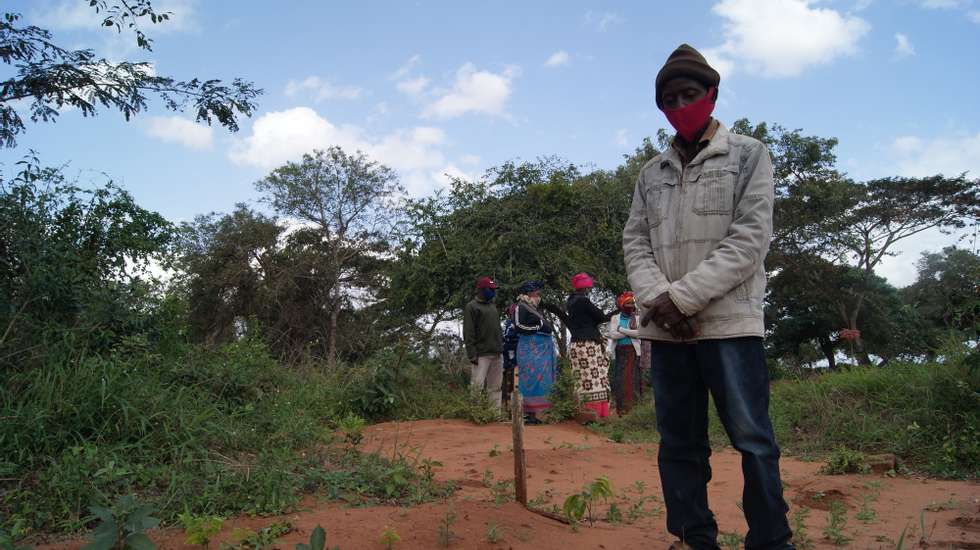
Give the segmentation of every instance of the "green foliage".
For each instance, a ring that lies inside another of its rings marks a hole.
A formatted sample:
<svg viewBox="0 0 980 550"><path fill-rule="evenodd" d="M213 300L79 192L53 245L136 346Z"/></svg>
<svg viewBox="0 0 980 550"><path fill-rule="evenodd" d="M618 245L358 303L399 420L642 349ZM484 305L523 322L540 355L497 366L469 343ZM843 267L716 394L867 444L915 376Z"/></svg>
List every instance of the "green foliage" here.
<svg viewBox="0 0 980 550"><path fill-rule="evenodd" d="M923 469L933 474L948 477L975 477L980 470L980 449L976 444L976 428L980 423L980 376L971 373L965 363L969 348L954 346L943 352L944 362L927 364L893 363L885 368L866 367L795 382L778 383L773 386L771 413L778 439L783 447L800 454L829 453L840 447L867 454L888 453L896 455L908 466ZM851 458L838 456L837 462L854 462Z"/></svg>
<svg viewBox="0 0 980 550"><path fill-rule="evenodd" d="M338 424L339 429L343 432L345 441L351 448L355 448L359 445L363 438L363 430L365 423L364 419L353 414L347 414Z"/></svg>
<svg viewBox="0 0 980 550"><path fill-rule="evenodd" d="M846 507L839 501L832 501L830 504L827 523L823 531L824 537L833 544L838 546L842 546L846 544L851 540L844 532L847 521Z"/></svg>
<svg viewBox="0 0 980 550"><path fill-rule="evenodd" d="M20 25L20 14L7 12L0 21L0 41L6 44L0 59L7 67L8 78L0 95L0 145L14 148L17 136L26 131L23 109L10 106L14 100L28 101L31 121L55 121L63 109L76 108L85 116L94 116L100 106L119 111L127 120L148 108L148 95L157 96L169 110L181 111L191 102L198 122L211 122L213 118L228 129L238 131L238 115L250 116L255 107L254 99L263 92L251 83L235 78L229 86L215 79L193 79L186 81L156 74L150 63L116 62L97 57L92 50L71 50L58 46L49 31L33 25ZM155 12L149 0L90 0L89 7L103 14L102 26L122 31L123 27L135 31L137 46L148 51L152 42L142 31L138 21L157 23L168 20L169 14Z"/></svg>
<svg viewBox="0 0 980 550"><path fill-rule="evenodd" d="M502 540L502 536L496 523L490 522L488 525L486 537L487 541L492 544L496 544Z"/></svg>
<svg viewBox="0 0 980 550"><path fill-rule="evenodd" d="M813 547L813 543L810 539L807 530L806 521L811 511L807 507L796 508L792 516L792 529L793 535L792 542L797 549L804 550L809 550Z"/></svg>
<svg viewBox="0 0 980 550"><path fill-rule="evenodd" d="M0 550L33 550L29 547L16 544L16 536L8 533L4 530L0 528Z"/></svg>
<svg viewBox="0 0 980 550"><path fill-rule="evenodd" d="M326 550L326 534L324 529L318 524L311 533L310 538L308 543L299 543L294 546L295 550ZM329 550L340 550L338 546L334 546Z"/></svg>
<svg viewBox="0 0 980 550"><path fill-rule="evenodd" d="M971 370L970 365L975 353L967 346L956 344L943 349L941 362L923 364L894 362L885 367L860 367L793 380L781 380L772 385L770 412L778 441L783 448L796 455L827 457L829 468L859 471L863 468L857 454L895 454L906 466L943 477L973 478L980 474L980 433L980 369ZM621 430L625 442L657 442L655 410L649 403L642 403L627 415L590 428L608 437ZM716 415L710 411L709 437L713 446L729 445L728 440Z"/></svg>
<svg viewBox="0 0 980 550"><path fill-rule="evenodd" d="M731 550L737 550L744 543L744 537L737 533L723 533L719 535L718 541L720 545Z"/></svg>
<svg viewBox="0 0 980 550"><path fill-rule="evenodd" d="M843 446L837 446L830 454L827 458L825 464L821 469L821 474L838 475L856 473L866 473L870 471L870 468L866 461L864 453L851 450Z"/></svg>
<svg viewBox="0 0 980 550"><path fill-rule="evenodd" d="M85 550L152 550L156 548L144 532L159 525L160 520L150 516L155 511L151 505L140 505L132 495L126 495L118 498L111 508L90 505L89 510L100 522L91 535L93 541L84 547Z"/></svg>
<svg viewBox="0 0 980 550"><path fill-rule="evenodd" d="M560 423L573 418L580 410L580 405L575 388L575 384L570 363L565 359L560 359L555 381L550 396L552 407L548 410L547 419L548 423Z"/></svg>
<svg viewBox="0 0 980 550"><path fill-rule="evenodd" d="M276 546L276 541L280 538L293 531L292 525L288 522L276 522L257 531L242 528L238 528L233 531L233 536L238 541L234 544L222 544L221 550L270 550Z"/></svg>
<svg viewBox="0 0 980 550"><path fill-rule="evenodd" d="M451 502L445 514L438 524L437 534L439 544L443 547L449 547L455 535L452 530L452 527L456 520L457 516L453 508L452 503Z"/></svg>
<svg viewBox="0 0 980 550"><path fill-rule="evenodd" d="M201 516L191 514L188 512L183 512L177 517L183 527L187 536L185 542L191 545L202 545L207 546L211 539L213 537L220 532L224 522L223 518L216 516L201 515Z"/></svg>
<svg viewBox="0 0 980 550"><path fill-rule="evenodd" d="M165 262L171 247L173 228L161 215L140 208L129 194L111 183L85 190L67 179L60 169L42 168L35 157L20 162L21 171L11 180L0 183L0 271L0 369L21 370L43 366L46 361L82 357L94 353L106 353L129 342L160 338L168 326L157 314L160 302L155 285L144 278L152 261Z"/></svg>
<svg viewBox="0 0 980 550"><path fill-rule="evenodd" d="M603 475L590 483L581 493L573 494L566 498L562 510L564 514L574 526L578 524L587 516L590 526L593 526L595 521L595 508L600 497L604 502L614 494L608 478Z"/></svg>
<svg viewBox="0 0 980 550"><path fill-rule="evenodd" d="M394 529L390 527L386 527L379 538L379 542L384 545L387 550L391 550L397 542L402 540L400 536Z"/></svg>
<svg viewBox="0 0 980 550"><path fill-rule="evenodd" d="M862 508L856 513L855 518L863 523L873 523L877 518L875 510L871 508L870 503L872 499L869 495L864 495L862 502Z"/></svg>

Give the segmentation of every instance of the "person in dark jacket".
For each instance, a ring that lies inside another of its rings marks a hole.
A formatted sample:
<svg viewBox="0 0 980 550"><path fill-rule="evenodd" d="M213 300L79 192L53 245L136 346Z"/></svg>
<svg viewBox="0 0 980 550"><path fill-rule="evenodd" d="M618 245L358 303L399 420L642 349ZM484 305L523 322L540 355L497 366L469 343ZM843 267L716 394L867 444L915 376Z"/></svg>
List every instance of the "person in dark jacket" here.
<svg viewBox="0 0 980 550"><path fill-rule="evenodd" d="M502 355L502 338L499 314L493 302L496 292L497 284L489 277L481 277L476 282L477 295L464 307L464 343L468 359L472 365L471 374L471 387L480 390L486 389L490 399L499 407L501 403L501 386L503 370Z"/></svg>
<svg viewBox="0 0 980 550"><path fill-rule="evenodd" d="M572 375L575 381L577 394L583 408L578 420L585 422L608 417L610 392L608 372L608 363L605 351L605 339L599 331L599 325L607 322L615 312L604 313L588 298L593 286L593 279L587 273L579 273L572 277L571 283L574 290L566 302L567 318L567 326L571 335L569 353Z"/></svg>
<svg viewBox="0 0 980 550"><path fill-rule="evenodd" d="M514 325L519 336L516 357L519 388L523 401L523 410L525 414L525 421L530 424L538 424L537 414L551 408L550 393L555 381L557 364L552 326L540 309L542 282L528 281L519 288L518 305L514 313Z"/></svg>

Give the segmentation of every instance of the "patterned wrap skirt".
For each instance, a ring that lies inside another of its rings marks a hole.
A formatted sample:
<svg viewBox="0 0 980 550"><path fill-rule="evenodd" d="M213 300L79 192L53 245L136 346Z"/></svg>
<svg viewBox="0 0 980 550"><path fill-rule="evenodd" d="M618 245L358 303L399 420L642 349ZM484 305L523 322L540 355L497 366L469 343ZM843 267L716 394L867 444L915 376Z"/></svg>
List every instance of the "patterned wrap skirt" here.
<svg viewBox="0 0 980 550"><path fill-rule="evenodd" d="M556 375L556 358L554 341L550 334L522 334L519 339L516 357L516 366L519 377L518 381L523 403L523 409L525 413L537 413L551 408L550 393L554 384Z"/></svg>
<svg viewBox="0 0 980 550"><path fill-rule="evenodd" d="M582 403L608 401L610 396L610 389L608 373L608 362L605 355L605 347L602 342L587 341L571 342L569 351L572 374L576 384L576 393Z"/></svg>

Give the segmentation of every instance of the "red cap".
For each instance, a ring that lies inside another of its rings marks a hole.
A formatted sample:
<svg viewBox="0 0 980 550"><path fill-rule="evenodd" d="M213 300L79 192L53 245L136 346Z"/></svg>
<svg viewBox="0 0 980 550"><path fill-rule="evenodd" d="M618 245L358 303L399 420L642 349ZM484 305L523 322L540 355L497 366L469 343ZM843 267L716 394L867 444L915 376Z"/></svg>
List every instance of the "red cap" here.
<svg viewBox="0 0 980 550"><path fill-rule="evenodd" d="M484 276L477 279L476 286L477 289L483 289L487 288L492 289L496 289L497 285L491 277Z"/></svg>
<svg viewBox="0 0 980 550"><path fill-rule="evenodd" d="M591 288L593 285L593 280L588 274L583 272L584 273L579 273L573 276L571 280L572 287L576 290L587 288Z"/></svg>

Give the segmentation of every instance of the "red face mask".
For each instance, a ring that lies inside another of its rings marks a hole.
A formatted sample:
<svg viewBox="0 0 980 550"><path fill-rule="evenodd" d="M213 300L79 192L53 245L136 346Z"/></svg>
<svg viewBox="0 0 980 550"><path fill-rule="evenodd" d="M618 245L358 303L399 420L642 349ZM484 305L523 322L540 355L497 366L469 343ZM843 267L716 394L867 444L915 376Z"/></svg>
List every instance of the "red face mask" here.
<svg viewBox="0 0 980 550"><path fill-rule="evenodd" d="M667 119L683 139L688 142L693 142L698 136L699 132L705 128L715 105L714 101L716 88L711 87L704 97L693 103L675 110L664 110Z"/></svg>

